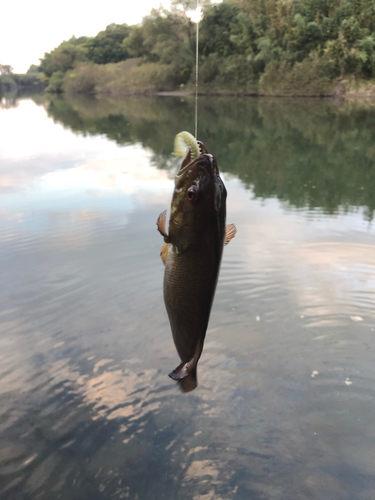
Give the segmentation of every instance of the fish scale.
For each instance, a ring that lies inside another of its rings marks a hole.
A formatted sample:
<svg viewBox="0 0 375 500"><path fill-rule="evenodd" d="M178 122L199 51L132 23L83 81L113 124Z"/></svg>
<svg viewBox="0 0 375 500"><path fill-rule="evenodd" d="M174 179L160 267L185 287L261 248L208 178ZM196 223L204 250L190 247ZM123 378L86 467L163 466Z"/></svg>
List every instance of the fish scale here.
<svg viewBox="0 0 375 500"><path fill-rule="evenodd" d="M205 253L202 249L179 255L173 251L169 252L165 270L164 285L164 298L171 325L172 333L177 350L182 362L187 362L194 354L196 344L199 339L204 340L209 318L218 276L221 254L216 259L212 259L212 252L208 248Z"/></svg>

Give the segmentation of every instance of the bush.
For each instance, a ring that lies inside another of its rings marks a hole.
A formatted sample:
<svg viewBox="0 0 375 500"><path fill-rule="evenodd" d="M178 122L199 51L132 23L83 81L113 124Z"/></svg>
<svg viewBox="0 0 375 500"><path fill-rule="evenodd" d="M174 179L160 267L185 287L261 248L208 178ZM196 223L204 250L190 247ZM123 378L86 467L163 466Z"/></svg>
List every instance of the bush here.
<svg viewBox="0 0 375 500"><path fill-rule="evenodd" d="M41 92L45 89L44 76L38 73L26 74L12 74L14 73L0 76L0 90L8 92L10 91L25 90L30 91Z"/></svg>
<svg viewBox="0 0 375 500"><path fill-rule="evenodd" d="M67 72L63 80L63 90L69 93L91 93L95 92L97 86L101 83L103 70L102 72L103 65L101 66L89 63L85 63L75 67L73 70Z"/></svg>
<svg viewBox="0 0 375 500"><path fill-rule="evenodd" d="M173 90L174 86L174 79L175 73L171 65L165 65L158 63L146 63L139 66L134 66L128 71L124 73L119 72L111 79L105 85L102 90L114 93L135 92L145 92L153 90L158 91Z"/></svg>
<svg viewBox="0 0 375 500"><path fill-rule="evenodd" d="M113 63L105 65L96 65L89 63L84 63L77 66L65 75L63 88L66 92L71 94L78 93L115 93L115 94L153 91L172 90L176 85L176 75L179 76L179 68L175 66L157 63L145 63L139 66L140 58L135 59L131 59L118 63Z"/></svg>
<svg viewBox="0 0 375 500"><path fill-rule="evenodd" d="M250 56L240 55L232 56L225 58L220 58L217 54L213 53L208 56L201 66L199 73L200 90L211 91L226 91L236 93L256 93L258 84L258 75L256 67L258 63Z"/></svg>
<svg viewBox="0 0 375 500"><path fill-rule="evenodd" d="M58 93L63 92L64 76L65 75L63 71L58 71L53 73L48 82L48 85L46 89L47 92Z"/></svg>
<svg viewBox="0 0 375 500"><path fill-rule="evenodd" d="M199 70L199 77L202 84L210 83L216 78L219 73L220 63L220 56L216 53L211 53L201 64Z"/></svg>
<svg viewBox="0 0 375 500"><path fill-rule="evenodd" d="M293 67L287 62L280 63L272 62L267 65L265 71L260 80L259 85L259 90L260 94L287 96L318 96L331 95L333 92L333 84L329 78L323 74L324 63L315 54L299 63L296 63Z"/></svg>

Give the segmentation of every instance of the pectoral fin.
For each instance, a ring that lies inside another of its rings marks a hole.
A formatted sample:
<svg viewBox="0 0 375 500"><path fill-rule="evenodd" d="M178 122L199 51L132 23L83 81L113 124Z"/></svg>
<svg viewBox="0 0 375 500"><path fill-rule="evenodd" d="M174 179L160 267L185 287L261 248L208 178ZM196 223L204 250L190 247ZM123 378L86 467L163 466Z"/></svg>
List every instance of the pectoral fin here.
<svg viewBox="0 0 375 500"><path fill-rule="evenodd" d="M165 266L167 258L168 254L168 245L169 244L165 243L162 248L160 255L162 260Z"/></svg>
<svg viewBox="0 0 375 500"><path fill-rule="evenodd" d="M166 224L166 215L167 211L166 210L160 214L157 220L157 228L161 235L164 237L165 241L169 240L169 238L166 232L165 226Z"/></svg>
<svg viewBox="0 0 375 500"><path fill-rule="evenodd" d="M230 225L226 225L226 234L225 241L224 245L227 245L236 234L237 231L236 228L235 224L228 224Z"/></svg>

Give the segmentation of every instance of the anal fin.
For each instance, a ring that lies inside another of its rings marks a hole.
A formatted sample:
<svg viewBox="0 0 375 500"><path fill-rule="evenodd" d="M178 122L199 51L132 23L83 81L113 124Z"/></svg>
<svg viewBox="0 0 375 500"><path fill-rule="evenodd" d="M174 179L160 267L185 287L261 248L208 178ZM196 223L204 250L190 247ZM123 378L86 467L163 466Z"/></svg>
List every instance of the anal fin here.
<svg viewBox="0 0 375 500"><path fill-rule="evenodd" d="M226 225L226 235L224 245L227 245L236 234L237 231L236 228L235 224L228 224L230 225Z"/></svg>

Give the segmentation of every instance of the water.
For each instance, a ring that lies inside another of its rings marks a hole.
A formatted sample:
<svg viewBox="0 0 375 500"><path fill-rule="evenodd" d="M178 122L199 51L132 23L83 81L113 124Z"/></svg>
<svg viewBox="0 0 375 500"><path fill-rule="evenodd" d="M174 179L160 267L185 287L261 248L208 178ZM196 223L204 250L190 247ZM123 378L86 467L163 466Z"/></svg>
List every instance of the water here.
<svg viewBox="0 0 375 500"><path fill-rule="evenodd" d="M375 104L367 101L200 99L198 135L217 158L228 192L228 221L237 225L237 236L225 249L220 277L202 358L199 364L197 390L184 396L166 374L178 364L162 297L163 266L159 254L163 242L155 227L158 214L169 206L177 160L170 155L175 133L194 127L194 100L177 98L69 99L39 97L2 100L0 119L0 461L0 499L258 500L303 499L375 499L375 319L375 233L373 219L375 204Z"/></svg>

